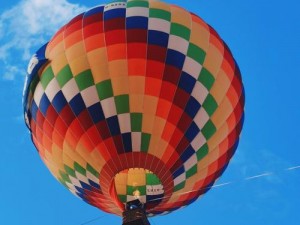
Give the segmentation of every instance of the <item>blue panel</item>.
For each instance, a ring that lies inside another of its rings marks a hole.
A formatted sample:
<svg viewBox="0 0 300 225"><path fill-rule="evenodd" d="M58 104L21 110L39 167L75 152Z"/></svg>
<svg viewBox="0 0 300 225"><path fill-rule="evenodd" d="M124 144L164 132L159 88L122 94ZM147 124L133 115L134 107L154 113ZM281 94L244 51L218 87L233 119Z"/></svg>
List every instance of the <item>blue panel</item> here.
<svg viewBox="0 0 300 225"><path fill-rule="evenodd" d="M166 48L168 47L168 44L169 34L163 32L150 30L148 32L148 44L158 45Z"/></svg>
<svg viewBox="0 0 300 225"><path fill-rule="evenodd" d="M90 180L88 180L91 186L99 190L100 190L101 187L100 186L98 183L96 183L93 181L89 179Z"/></svg>
<svg viewBox="0 0 300 225"><path fill-rule="evenodd" d="M105 119L105 117L101 106L100 103L97 103L93 105L88 108L88 111L94 123L95 124L99 122L100 121Z"/></svg>
<svg viewBox="0 0 300 225"><path fill-rule="evenodd" d="M82 97L80 93L79 93L69 102L71 103L69 103L72 110L77 117L86 107L85 106L85 104Z"/></svg>
<svg viewBox="0 0 300 225"><path fill-rule="evenodd" d="M190 75L185 72L182 72L178 86L182 89L186 91L187 93L191 93L195 85L196 81L196 79Z"/></svg>
<svg viewBox="0 0 300 225"><path fill-rule="evenodd" d="M185 135L187 139L191 142L196 136L200 131L200 130L196 124L194 123L196 122L192 122L190 126L186 132Z"/></svg>
<svg viewBox="0 0 300 225"><path fill-rule="evenodd" d="M75 185L76 190L81 194L84 194L85 192L83 188L76 186Z"/></svg>
<svg viewBox="0 0 300 225"><path fill-rule="evenodd" d="M190 96L190 97L187 104L185 108L185 112L192 118L194 118L199 110L200 110L201 106L201 104L192 96Z"/></svg>
<svg viewBox="0 0 300 225"><path fill-rule="evenodd" d="M148 19L147 17L135 16L133 17L127 17L126 22L126 29L148 29Z"/></svg>
<svg viewBox="0 0 300 225"><path fill-rule="evenodd" d="M93 8L86 12L85 11L84 17L92 16L93 15L99 13L103 13L104 9L104 6L99 6L94 8Z"/></svg>
<svg viewBox="0 0 300 225"><path fill-rule="evenodd" d="M45 117L47 110L51 103L50 102L48 98L45 93L44 93L41 99L39 106L40 110Z"/></svg>
<svg viewBox="0 0 300 225"><path fill-rule="evenodd" d="M52 102L52 104L55 109L57 113L60 113L63 108L67 105L67 102L62 92L63 91L59 91L54 98Z"/></svg>
<svg viewBox="0 0 300 225"><path fill-rule="evenodd" d="M172 65L177 68L180 69L182 69L184 64L185 58L186 56L183 54L177 51L172 49L168 49L167 53L166 64L171 65Z"/></svg>
<svg viewBox="0 0 300 225"><path fill-rule="evenodd" d="M84 182L80 181L80 183L83 189L90 190L91 192L92 188L92 187Z"/></svg>
<svg viewBox="0 0 300 225"><path fill-rule="evenodd" d="M122 136L123 143L125 152L132 152L132 144L131 133L123 133Z"/></svg>
<svg viewBox="0 0 300 225"><path fill-rule="evenodd" d="M106 119L110 132L112 136L115 136L121 133L120 130L120 128L118 118L117 116L114 116Z"/></svg>
<svg viewBox="0 0 300 225"><path fill-rule="evenodd" d="M176 170L173 174L173 179L174 179L184 173L185 173L185 170L183 166L182 166Z"/></svg>
<svg viewBox="0 0 300 225"><path fill-rule="evenodd" d="M36 103L34 102L36 101L33 101L31 107L31 115L34 120L35 122L36 120L36 119L38 108Z"/></svg>
<svg viewBox="0 0 300 225"><path fill-rule="evenodd" d="M116 18L125 18L126 16L126 9L124 8L120 9L120 8L116 9L109 10L105 12L104 13L104 20L108 20Z"/></svg>
<svg viewBox="0 0 300 225"><path fill-rule="evenodd" d="M180 157L180 160L181 158L183 162L186 162L194 153L195 155L195 151L191 145L189 145L187 149L184 151Z"/></svg>

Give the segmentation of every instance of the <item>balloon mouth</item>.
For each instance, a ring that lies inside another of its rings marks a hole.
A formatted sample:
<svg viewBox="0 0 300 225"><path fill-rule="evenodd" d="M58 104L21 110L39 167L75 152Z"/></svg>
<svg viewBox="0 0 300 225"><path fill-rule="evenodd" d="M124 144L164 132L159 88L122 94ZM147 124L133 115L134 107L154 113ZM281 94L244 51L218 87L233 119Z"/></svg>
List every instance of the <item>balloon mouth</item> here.
<svg viewBox="0 0 300 225"><path fill-rule="evenodd" d="M118 204L122 204L124 205L128 202L138 199L145 206L146 210L152 209L160 203L161 203L164 198L165 190L164 192L164 187L161 181L157 175L151 171L143 168L131 168L120 171L115 176L112 183L111 191L111 195L115 197L113 198L118 201Z"/></svg>
<svg viewBox="0 0 300 225"><path fill-rule="evenodd" d="M128 153L124 153L110 159L104 166L99 175L99 180L102 193L110 203L110 206L107 211L120 216L125 209L125 203L131 199L140 198L145 204L146 213L151 213L161 209L159 208L169 200L173 192L174 186L173 178L169 168L165 164L165 163L155 156L147 153L137 152L132 152ZM141 173L140 177L145 176L140 180L129 181L134 173ZM148 175L148 191L147 188L147 182L142 184L141 180L145 180ZM127 181L123 181L123 185L119 185L122 179ZM125 162L127 163L120 163Z"/></svg>

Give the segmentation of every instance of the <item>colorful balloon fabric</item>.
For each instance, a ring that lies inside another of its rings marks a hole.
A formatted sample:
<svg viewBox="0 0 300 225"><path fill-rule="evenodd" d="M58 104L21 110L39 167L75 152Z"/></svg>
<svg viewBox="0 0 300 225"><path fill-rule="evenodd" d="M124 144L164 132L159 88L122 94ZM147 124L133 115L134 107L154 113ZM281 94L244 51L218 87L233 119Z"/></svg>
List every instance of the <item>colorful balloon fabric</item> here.
<svg viewBox="0 0 300 225"><path fill-rule="evenodd" d="M110 213L121 215L126 202L138 198L146 204L148 216L167 213L188 205L209 190L216 180L223 172L236 149L243 122L244 108L244 93L239 69L229 49L216 32L200 18L180 7L157 1L147 0L114 1L114 2L96 7L77 16L59 30L50 41L35 54L30 62L24 92L24 107L26 124L30 130L33 141L42 159L53 175L74 194L93 206Z"/></svg>

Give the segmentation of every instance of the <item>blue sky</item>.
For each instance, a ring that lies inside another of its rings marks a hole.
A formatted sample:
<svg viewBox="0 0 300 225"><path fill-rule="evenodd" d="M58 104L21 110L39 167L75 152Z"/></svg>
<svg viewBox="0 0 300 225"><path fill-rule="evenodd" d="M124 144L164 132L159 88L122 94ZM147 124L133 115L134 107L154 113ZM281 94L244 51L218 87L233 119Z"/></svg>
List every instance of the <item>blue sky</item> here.
<svg viewBox="0 0 300 225"><path fill-rule="evenodd" d="M296 225L300 223L299 205L300 201L300 169L286 170L300 165L300 140L299 136L300 114L300 96L299 92L300 74L300 26L299 1L294 0L278 1L261 0L251 1L232 0L188 1L170 0L167 1L184 7L200 16L215 28L231 49L241 69L246 95L245 122L239 147L228 168L215 187L203 197L187 208L167 215L149 219L152 225L165 224L194 224L213 225L217 224ZM99 220L87 224L121 224L121 218L106 214L76 198L54 179L43 164L30 140L30 136L24 123L22 112L22 91L28 61L30 57L57 29L71 18L85 9L105 2L98 0L83 1L49 0L12 0L0 2L0 86L0 153L0 220L2 224L17 225L55 224L60 225L79 225L99 217ZM252 177L262 174L266 175L256 178Z"/></svg>

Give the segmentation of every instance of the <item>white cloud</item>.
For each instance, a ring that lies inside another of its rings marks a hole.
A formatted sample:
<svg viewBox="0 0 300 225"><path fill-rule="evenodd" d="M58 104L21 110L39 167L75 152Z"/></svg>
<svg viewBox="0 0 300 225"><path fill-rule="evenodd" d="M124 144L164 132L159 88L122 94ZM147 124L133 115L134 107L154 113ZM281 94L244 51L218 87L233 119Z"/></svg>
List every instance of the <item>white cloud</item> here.
<svg viewBox="0 0 300 225"><path fill-rule="evenodd" d="M76 15L86 10L86 8L77 4L72 4L65 0L22 0L12 8L4 12L0 16L0 59L3 65L0 64L3 68L7 70L2 77L1 79L12 80L16 77L12 73L18 73L24 69L31 56L39 47L49 40L54 33L64 24L70 19Z"/></svg>

